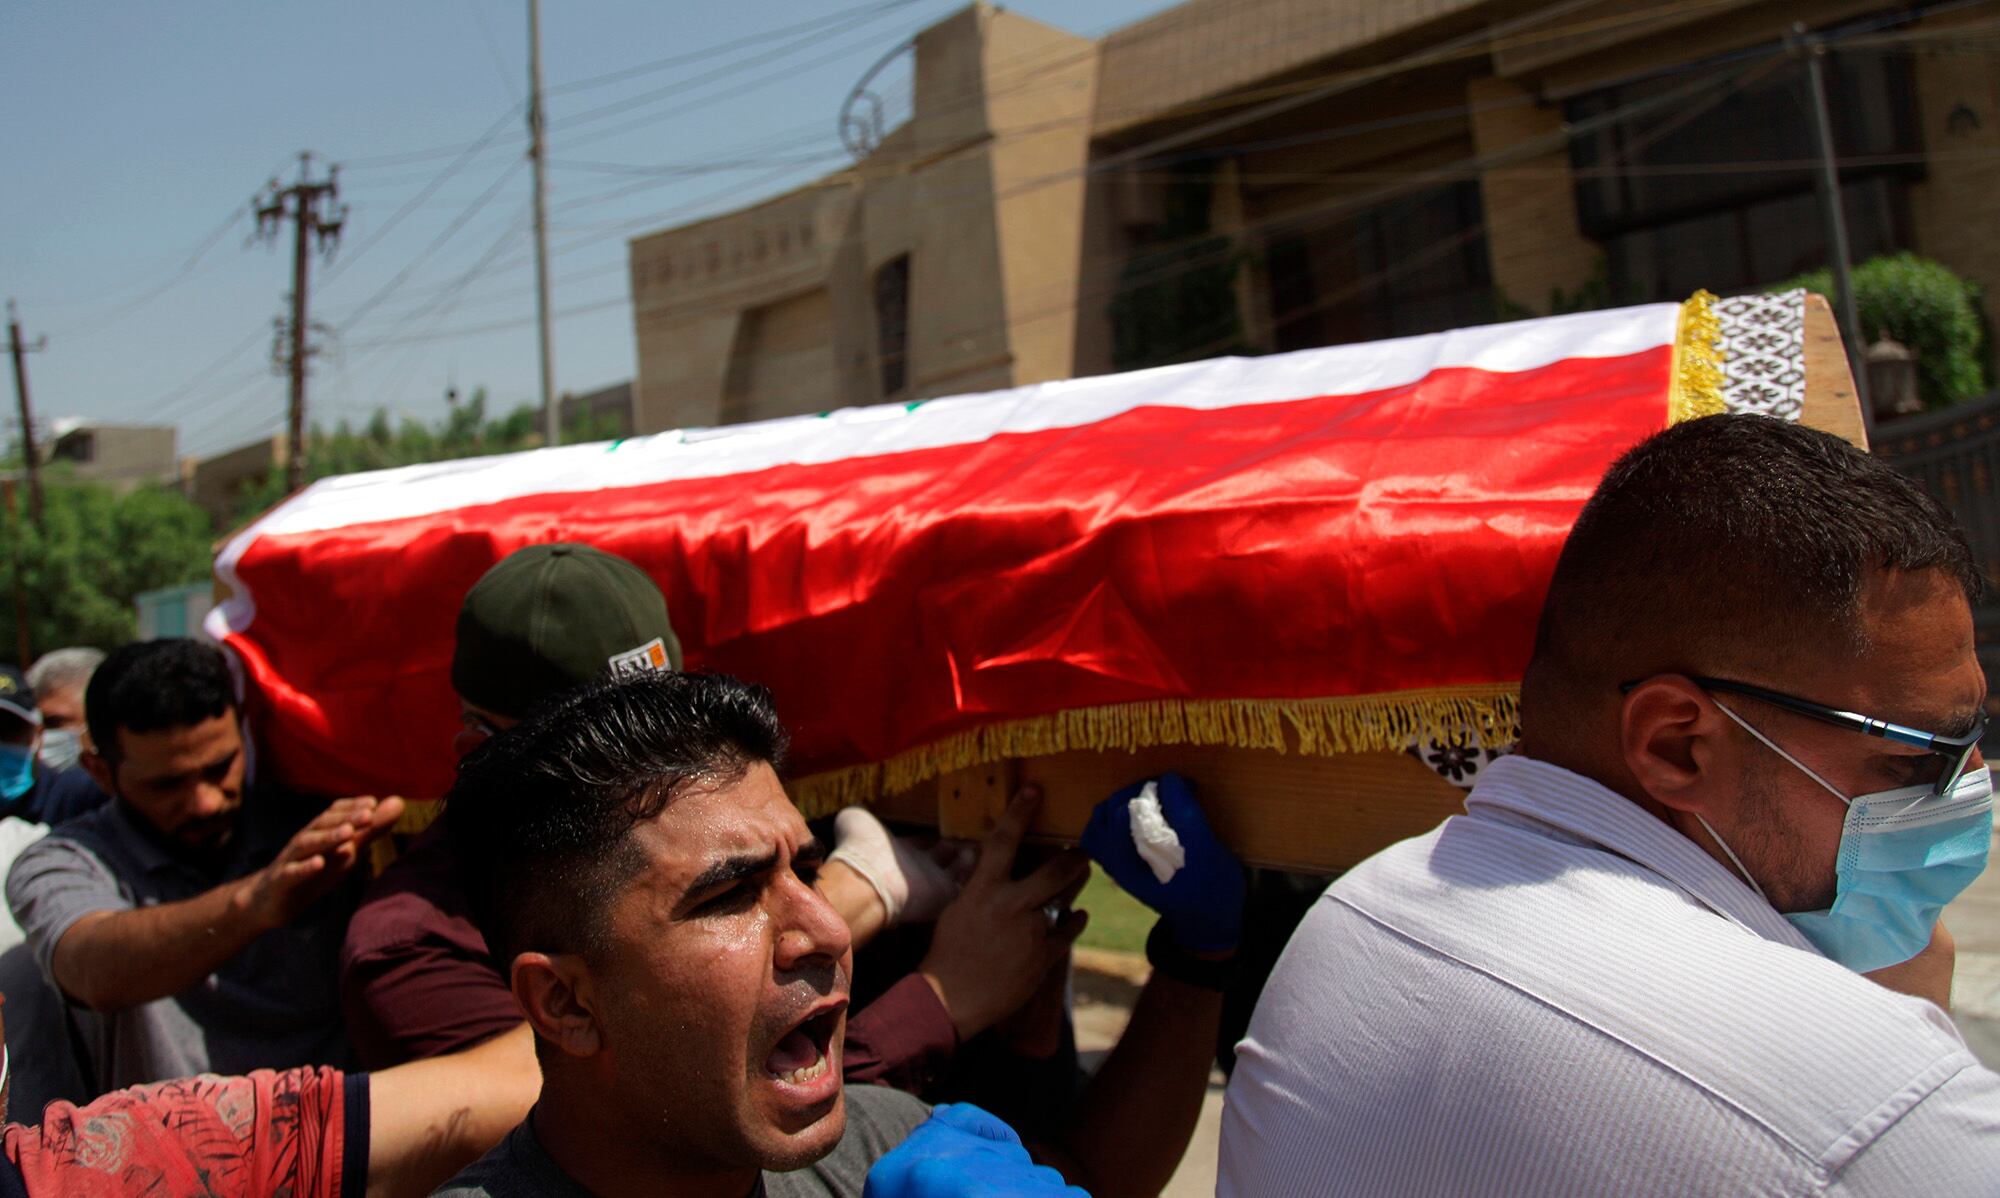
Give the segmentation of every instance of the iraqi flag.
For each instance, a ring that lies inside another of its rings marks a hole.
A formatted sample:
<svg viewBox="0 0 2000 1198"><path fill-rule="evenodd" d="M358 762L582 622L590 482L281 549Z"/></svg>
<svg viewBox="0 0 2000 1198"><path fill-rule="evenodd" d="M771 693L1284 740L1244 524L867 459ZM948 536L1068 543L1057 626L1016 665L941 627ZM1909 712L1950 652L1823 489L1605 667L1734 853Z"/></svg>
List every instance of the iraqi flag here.
<svg viewBox="0 0 2000 1198"><path fill-rule="evenodd" d="M1504 732L1557 552L1575 516L1614 457L1688 409L1682 305L1661 304L1255 358L1233 358L976 394L322 479L272 510L231 541L216 564L222 601L207 624L245 668L267 776L309 792L440 795L450 784L457 705L448 680L456 612L467 588L498 559L530 542L581 540L635 561L661 585L688 663L768 685L794 734L795 793L812 809L911 785L944 770L1025 752L1170 743L1230 743L1325 752L1396 749L1442 720Z"/></svg>

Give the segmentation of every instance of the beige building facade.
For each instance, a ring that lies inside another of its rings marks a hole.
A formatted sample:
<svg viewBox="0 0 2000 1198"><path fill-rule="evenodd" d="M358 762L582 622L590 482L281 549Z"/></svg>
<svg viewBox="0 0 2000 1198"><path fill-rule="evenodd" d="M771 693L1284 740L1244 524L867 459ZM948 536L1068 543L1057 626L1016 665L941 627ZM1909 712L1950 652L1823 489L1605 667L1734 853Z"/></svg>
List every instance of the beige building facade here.
<svg viewBox="0 0 2000 1198"><path fill-rule="evenodd" d="M748 209L636 239L629 250L639 359L635 411L639 431L706 425L996 388L1241 352L1266 352L1419 333L1523 315L1764 287L1825 264L1827 253L1801 60L1784 39L1796 23L1829 39L1827 74L1853 257L1908 250L1939 260L1993 295L2000 286L2000 234L1986 213L2000 169L2000 55L1965 52L2000 21L2000 3L1909 8L1831 0L1715 0L1695 6L1444 0L1192 0L1094 42L979 3L915 38L911 115L844 170Z"/></svg>

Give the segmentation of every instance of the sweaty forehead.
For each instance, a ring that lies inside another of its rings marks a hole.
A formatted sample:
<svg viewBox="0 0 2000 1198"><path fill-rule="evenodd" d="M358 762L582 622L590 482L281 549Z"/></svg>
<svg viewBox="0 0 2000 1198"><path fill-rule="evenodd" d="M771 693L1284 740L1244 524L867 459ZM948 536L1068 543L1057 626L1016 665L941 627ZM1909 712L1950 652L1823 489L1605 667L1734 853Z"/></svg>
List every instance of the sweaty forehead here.
<svg viewBox="0 0 2000 1198"><path fill-rule="evenodd" d="M684 787L647 830L650 848L664 884L681 887L718 861L743 857L767 857L776 852L788 853L810 837L805 825L769 766L756 762L737 777L715 781L696 781Z"/></svg>

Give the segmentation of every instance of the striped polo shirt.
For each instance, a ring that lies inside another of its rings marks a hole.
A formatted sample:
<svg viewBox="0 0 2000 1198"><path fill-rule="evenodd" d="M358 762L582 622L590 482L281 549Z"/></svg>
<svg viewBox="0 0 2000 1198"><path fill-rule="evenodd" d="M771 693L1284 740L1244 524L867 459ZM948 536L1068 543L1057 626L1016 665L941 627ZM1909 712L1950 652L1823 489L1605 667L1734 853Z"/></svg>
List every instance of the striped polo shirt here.
<svg viewBox="0 0 2000 1198"><path fill-rule="evenodd" d="M1299 928L1266 987L1239 1053L1224 1111L1220 1195L1731 1194L2000 1195L2000 1077L1977 1063L1945 1013L1931 1003L1888 991L1823 956L1740 879L1671 827L1596 782L1549 764L1512 756L1487 767L1460 817L1375 855L1333 884Z"/></svg>

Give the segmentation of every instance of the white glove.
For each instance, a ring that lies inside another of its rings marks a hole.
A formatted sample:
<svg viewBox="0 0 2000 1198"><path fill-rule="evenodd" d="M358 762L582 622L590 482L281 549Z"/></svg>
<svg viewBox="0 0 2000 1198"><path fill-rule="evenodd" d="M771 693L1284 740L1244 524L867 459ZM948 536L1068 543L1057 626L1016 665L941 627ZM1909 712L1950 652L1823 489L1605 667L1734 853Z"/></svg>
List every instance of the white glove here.
<svg viewBox="0 0 2000 1198"><path fill-rule="evenodd" d="M952 868L964 856L959 846L943 843L926 850L903 838L892 836L880 821L863 807L848 807L837 814L834 823L835 850L827 860L844 863L870 884L885 906L885 926L931 922L959 892L965 870Z"/></svg>

